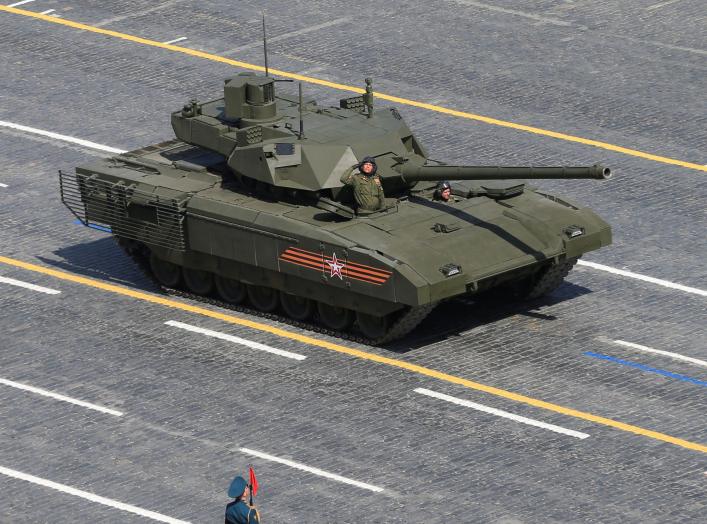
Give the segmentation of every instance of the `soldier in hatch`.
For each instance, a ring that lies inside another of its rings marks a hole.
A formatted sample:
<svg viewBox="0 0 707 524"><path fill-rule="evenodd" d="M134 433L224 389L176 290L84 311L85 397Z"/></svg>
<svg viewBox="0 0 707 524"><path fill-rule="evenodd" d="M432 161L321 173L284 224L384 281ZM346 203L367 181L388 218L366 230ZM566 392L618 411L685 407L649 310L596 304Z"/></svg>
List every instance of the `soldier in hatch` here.
<svg viewBox="0 0 707 524"><path fill-rule="evenodd" d="M438 183L438 184L433 195L434 200L443 202L448 203L452 203L456 201L456 200L452 195L450 182L446 181L442 181Z"/></svg>
<svg viewBox="0 0 707 524"><path fill-rule="evenodd" d="M377 166L374 157L366 156L361 162L350 169L341 177L341 182L347 185L352 186L357 210L368 211L374 211L383 208L385 203L385 198L380 176L376 174ZM354 172L358 168L358 173Z"/></svg>

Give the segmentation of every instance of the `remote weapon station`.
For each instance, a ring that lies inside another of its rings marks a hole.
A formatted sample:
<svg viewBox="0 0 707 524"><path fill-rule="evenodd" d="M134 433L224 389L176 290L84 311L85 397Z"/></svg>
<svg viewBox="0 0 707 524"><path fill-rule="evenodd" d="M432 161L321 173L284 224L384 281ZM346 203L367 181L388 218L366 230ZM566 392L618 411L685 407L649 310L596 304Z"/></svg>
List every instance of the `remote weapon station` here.
<svg viewBox="0 0 707 524"><path fill-rule="evenodd" d="M537 297L556 288L583 253L611 244L611 227L590 210L546 192L528 188L517 179L609 178L608 167L501 167L451 166L429 160L425 149L394 108L374 109L371 82L366 78L366 94L341 100L339 107L322 107L300 95L275 95L276 80L267 75L261 76L244 73L225 80L224 97L203 103L193 99L170 118L177 139L135 150L76 168L75 173L59 172L62 201L84 224L108 226L122 248L168 290L184 290L199 297L216 296L228 304L250 304L256 311L287 316L295 323L320 324L338 336L357 337L360 332L368 342L383 343L399 338L415 327L442 300L497 289L518 297ZM365 156L374 156L385 197L379 210L358 210L351 187L343 184L340 178ZM451 180L452 199L445 202L434 199L438 180Z"/></svg>

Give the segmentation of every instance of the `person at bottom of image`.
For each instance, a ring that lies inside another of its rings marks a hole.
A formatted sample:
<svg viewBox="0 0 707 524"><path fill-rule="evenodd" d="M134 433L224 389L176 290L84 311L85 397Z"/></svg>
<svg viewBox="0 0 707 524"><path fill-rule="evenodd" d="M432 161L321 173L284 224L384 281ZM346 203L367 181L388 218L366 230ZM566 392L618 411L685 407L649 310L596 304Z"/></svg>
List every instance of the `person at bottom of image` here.
<svg viewBox="0 0 707 524"><path fill-rule="evenodd" d="M254 493L253 485L247 484L245 479L241 476L236 476L231 483L228 492L228 496L235 499L227 504L225 512L225 524L260 524L260 516L258 511L253 504L252 497ZM253 474L250 478L254 478Z"/></svg>

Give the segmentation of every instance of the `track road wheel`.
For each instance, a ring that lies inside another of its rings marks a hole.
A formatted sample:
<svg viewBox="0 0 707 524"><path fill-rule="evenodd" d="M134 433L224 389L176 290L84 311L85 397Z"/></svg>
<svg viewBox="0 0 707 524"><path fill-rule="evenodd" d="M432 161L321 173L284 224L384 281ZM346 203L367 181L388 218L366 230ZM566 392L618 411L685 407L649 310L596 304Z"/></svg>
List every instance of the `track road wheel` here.
<svg viewBox="0 0 707 524"><path fill-rule="evenodd" d="M214 279L216 288L219 295L223 300L232 304L239 304L244 301L247 295L246 286L239 281L216 275Z"/></svg>
<svg viewBox="0 0 707 524"><path fill-rule="evenodd" d="M182 268L182 272L185 284L189 290L198 295L209 295L213 289L214 285L213 277L211 273L206 271L188 268Z"/></svg>
<svg viewBox="0 0 707 524"><path fill-rule="evenodd" d="M307 298L283 292L280 292L280 302L284 311L289 317L299 321L303 321L311 317L314 311L315 306L313 301Z"/></svg>
<svg viewBox="0 0 707 524"><path fill-rule="evenodd" d="M351 327L355 319L355 313L351 310L344 308L329 305L324 303L318 302L317 307L320 319L325 326L333 330L342 331Z"/></svg>
<svg viewBox="0 0 707 524"><path fill-rule="evenodd" d="M169 288L174 288L178 286L181 280L181 267L171 262L160 259L152 252L150 255L150 267L156 279L163 285Z"/></svg>
<svg viewBox="0 0 707 524"><path fill-rule="evenodd" d="M370 315L361 312L357 312L356 315L358 325L362 333L368 338L374 340L380 339L386 335L391 325L391 315L379 316Z"/></svg>
<svg viewBox="0 0 707 524"><path fill-rule="evenodd" d="M527 289L525 296L526 299L533 299L547 295L559 287L563 283L565 278L576 263L579 258L571 258L559 264L547 268L533 280L531 285Z"/></svg>
<svg viewBox="0 0 707 524"><path fill-rule="evenodd" d="M250 301L255 308L263 312L271 312L278 308L279 303L278 292L274 289L262 286L251 285L247 285L247 293Z"/></svg>

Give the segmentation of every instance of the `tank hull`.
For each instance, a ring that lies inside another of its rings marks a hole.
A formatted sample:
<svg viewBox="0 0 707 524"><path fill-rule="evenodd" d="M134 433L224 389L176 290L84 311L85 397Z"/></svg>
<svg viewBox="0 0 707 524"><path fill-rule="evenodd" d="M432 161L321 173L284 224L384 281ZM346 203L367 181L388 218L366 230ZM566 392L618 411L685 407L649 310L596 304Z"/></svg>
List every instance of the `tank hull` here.
<svg viewBox="0 0 707 524"><path fill-rule="evenodd" d="M190 169L159 160L175 150L199 151L175 140L131 153L127 160L106 159L77 169L76 174L61 173L63 202L83 221L110 227L116 236L143 244L155 258L189 271L205 272L211 276L292 295L324 305L378 318L402 315L411 310L431 307L442 300L482 292L513 282L532 281L549 269L611 243L611 228L593 212L551 195L527 189L504 196L473 195L448 204L434 201L424 191L400 200L384 211L349 221L316 207L260 195L230 184L213 164Z"/></svg>

